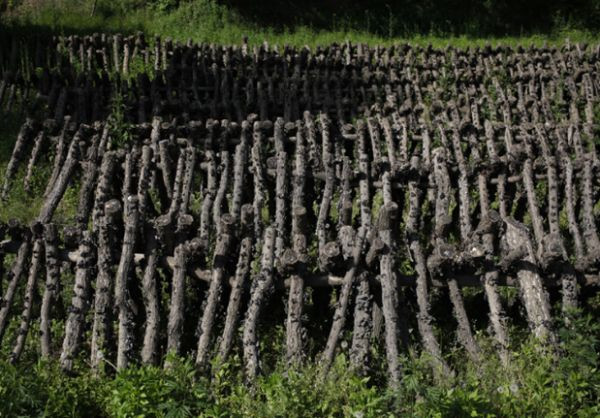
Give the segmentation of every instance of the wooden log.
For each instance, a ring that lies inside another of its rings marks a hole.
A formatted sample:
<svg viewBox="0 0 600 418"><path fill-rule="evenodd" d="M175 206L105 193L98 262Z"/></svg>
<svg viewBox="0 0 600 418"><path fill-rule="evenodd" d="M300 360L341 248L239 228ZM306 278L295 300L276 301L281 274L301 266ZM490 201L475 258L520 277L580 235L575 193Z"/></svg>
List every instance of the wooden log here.
<svg viewBox="0 0 600 418"><path fill-rule="evenodd" d="M459 167L459 177L458 181L459 189L459 195L458 199L460 223L460 236L462 242L467 243L471 235L472 229L472 225L470 217L470 205L469 182L466 163L463 153L459 135L456 129L452 138L454 155ZM457 337L460 342L465 348L468 354L473 361L479 361L480 357L480 349L474 338L464 304L463 297L455 277L449 277L448 282L450 300L453 306L453 312L458 324L457 331ZM448 196L450 192L450 180L447 169L444 167L446 162L444 154L439 152L433 157L436 161L433 166L437 167L440 190L437 197L443 201L442 206L438 209L444 213L436 213L436 223L439 215L442 220L449 212L448 205L449 201L441 197L444 195ZM439 236L442 242L446 241L444 237ZM438 147L434 152L442 150Z"/></svg>
<svg viewBox="0 0 600 418"><path fill-rule="evenodd" d="M583 177L580 181L580 189L582 204L582 223L583 237L586 243L587 252L588 256L595 261L598 260L600 253L600 240L598 235L593 213L594 199L592 164L592 156L586 156L583 162L584 169L582 175Z"/></svg>
<svg viewBox="0 0 600 418"><path fill-rule="evenodd" d="M290 287L288 297L288 311L286 325L286 358L289 365L299 365L303 358L302 319L304 291L304 276L306 272L307 248L306 227L306 195L305 191L306 183L306 147L304 140L302 122L297 123L298 134L295 153L295 160L292 181L292 248L299 262L296 266L294 272L290 278Z"/></svg>
<svg viewBox="0 0 600 418"><path fill-rule="evenodd" d="M230 212L236 221L239 219L244 195L244 190L246 166L248 157L248 148L250 140L250 125L248 121L243 121L242 124L240 143L236 146L234 160L234 175L232 195L232 204Z"/></svg>
<svg viewBox="0 0 600 418"><path fill-rule="evenodd" d="M45 224L51 221L55 210L62 199L78 162L79 154L78 150L80 137L79 132L73 138L63 166L50 192L44 202L37 219L40 223Z"/></svg>
<svg viewBox="0 0 600 418"><path fill-rule="evenodd" d="M533 227L535 242L536 253L539 257L544 251L543 244L544 232L543 221L539 209L536 196L533 178L533 162L529 158L524 162L523 173L523 182L527 194L528 210L531 217Z"/></svg>
<svg viewBox="0 0 600 418"><path fill-rule="evenodd" d="M217 308L220 301L223 287L224 274L228 261L228 253L232 244L235 225L235 220L233 216L229 214L225 214L221 216L220 224L221 222L220 232L217 238L213 258L213 275L208 292L205 308L199 325L200 333L198 344L196 360L196 365L199 369L205 367L208 360L209 346Z"/></svg>
<svg viewBox="0 0 600 418"><path fill-rule="evenodd" d="M9 273L10 280L7 288L1 301L0 308L0 345L5 334L11 308L18 285L24 272L31 248L31 244L29 234L25 233L22 242L19 247L18 253L16 258Z"/></svg>
<svg viewBox="0 0 600 418"><path fill-rule="evenodd" d="M498 288L499 271L495 264L491 262L492 270L484 273L482 281L489 309L489 318L494 337L497 344L498 354L503 365L507 367L509 360L509 354L508 350L510 342L506 325L507 319L501 300ZM480 223L477 230L482 231L482 243L488 262L492 258L495 248L495 242L494 225L498 225L499 217L497 213L490 210L490 200L487 182L487 172L481 171L478 175L478 188L480 212ZM493 160L497 157L492 135L486 143L488 152L488 158ZM474 158L479 159L479 151L475 148ZM497 177L499 178L504 175L501 174Z"/></svg>
<svg viewBox="0 0 600 418"><path fill-rule="evenodd" d="M417 321L420 335L423 341L424 348L432 358L435 372L445 375L451 374L451 370L441 356L441 350L433 331L433 319L430 313L430 305L427 278L427 272L424 253L419 238L418 230L419 220L419 214L421 207L421 191L417 179L411 178L408 183L409 202L408 217L406 221L406 227L408 244L411 256L415 263L414 267L417 275L416 280L416 288L417 302L419 309L417 316ZM411 168L417 172L420 167L420 160L418 156L413 156L411 160Z"/></svg>
<svg viewBox="0 0 600 418"><path fill-rule="evenodd" d="M51 354L51 315L52 307L57 300L60 294L60 263L58 253L58 233L56 225L49 223L44 226L44 247L46 271L46 279L40 313L40 332L41 354L43 358L48 358Z"/></svg>
<svg viewBox="0 0 600 418"><path fill-rule="evenodd" d="M142 148L142 153L140 161L140 168L138 178L137 193L139 204L140 219L144 220L148 214L151 205L149 193L149 188L152 176L154 172L152 168L152 162L153 152L151 146L145 145ZM186 195L189 196L189 190Z"/></svg>
<svg viewBox="0 0 600 418"><path fill-rule="evenodd" d="M275 261L277 267L280 263L280 259L283 254L284 248L287 243L288 230L287 225L287 197L288 193L287 166L287 153L283 151L277 152L277 170L275 194L275 202L276 206L275 211L275 225L277 232L277 236L275 244Z"/></svg>
<svg viewBox="0 0 600 418"><path fill-rule="evenodd" d="M319 171L323 169L323 163L319 152L318 151L318 146L316 138L317 136L317 131L315 123L312 116L310 112L306 111L303 116L306 129L306 136L308 151L308 162L314 171Z"/></svg>
<svg viewBox="0 0 600 418"><path fill-rule="evenodd" d="M161 170L164 187L167 195L169 199L172 199L173 192L172 187L173 182L172 178L171 167L171 160L169 155L168 148L169 140L162 140L158 142L159 150L158 148L159 155L158 166Z"/></svg>
<svg viewBox="0 0 600 418"><path fill-rule="evenodd" d="M338 204L338 230L341 230L342 227L346 225L351 225L352 221L352 182L352 170L350 158L346 156L343 158L342 173L342 189ZM344 244L341 241L342 247Z"/></svg>
<svg viewBox="0 0 600 418"><path fill-rule="evenodd" d="M567 251L562 238L559 225L559 188L556 157L555 159L552 153L545 132L537 125L536 130L538 142L541 146L546 167L547 175L548 196L547 213L549 233L545 238L545 258L555 258L549 262L560 260L561 267L562 297L562 305L565 318L568 322L570 316L570 312L577 307L578 303L577 298L577 281L574 268L568 261Z"/></svg>
<svg viewBox="0 0 600 418"><path fill-rule="evenodd" d="M397 385L400 380L400 372L399 357L400 353L398 343L400 339L398 330L400 325L401 320L398 315L399 303L399 289L398 289L393 257L395 250L395 241L393 237L393 232L395 229L395 222L398 216L399 206L388 198L384 198L384 205L380 210L377 228L379 237L384 245L384 249L380 259L380 266L382 297L382 307L385 324L385 338L386 354L391 385ZM392 188L389 184L389 171L385 171L382 176L384 184L388 183L387 187Z"/></svg>
<svg viewBox="0 0 600 418"><path fill-rule="evenodd" d="M329 260L328 256L325 252L325 247L328 241L327 238L326 224L329 217L330 207L333 195L335 184L335 176L334 157L332 153L332 143L330 137L330 130L331 122L326 116L322 114L320 119L322 136L322 155L326 178L320 205L319 210L316 227L316 234L318 241L319 260Z"/></svg>
<svg viewBox="0 0 600 418"><path fill-rule="evenodd" d="M262 148L264 143L264 137L259 123L255 122L253 127L254 131L253 136L253 145L251 150L252 172L253 176L254 194L253 205L254 213L255 235L257 238L257 245L262 242L262 238L264 225L263 218L263 213L265 202L268 196L265 192L266 191L265 172L262 152Z"/></svg>
<svg viewBox="0 0 600 418"><path fill-rule="evenodd" d="M219 170L220 174L219 187L218 187L213 206L213 222L214 223L217 236L220 232L221 218L225 204L225 194L227 190L230 179L230 153L226 150L229 131L228 125L226 122L222 128L221 146L220 157L220 165Z"/></svg>
<svg viewBox="0 0 600 418"><path fill-rule="evenodd" d="M19 164L23 158L25 151L34 129L34 121L29 117L21 127L10 159L8 163L4 177L4 181L2 189L1 197L4 201L7 199L11 183L15 177Z"/></svg>
<svg viewBox="0 0 600 418"><path fill-rule="evenodd" d="M204 192L200 219L199 236L203 243L207 246L211 229L210 215L212 210L213 203L217 192L217 186L216 171L217 173L216 156L212 148L212 137L217 128L213 123L207 122L207 128L209 132L205 146L204 158L208 165L207 176L207 184L206 189Z"/></svg>
<svg viewBox="0 0 600 418"><path fill-rule="evenodd" d="M95 374L103 374L105 369L104 362L109 356L109 346L113 336L112 329L113 316L112 312L114 284L113 280L114 274L115 252L115 244L117 244L117 218L121 215L122 209L121 203L116 198L104 203L103 215L99 220L97 228L97 274L95 286L95 295L93 311L94 315L92 329L90 365Z"/></svg>
<svg viewBox="0 0 600 418"><path fill-rule="evenodd" d="M33 224L31 228L32 233L33 245L31 260L27 282L23 299L23 310L21 316L21 321L18 329L16 341L13 349L10 355L10 362L14 364L18 361L22 353L28 333L31 321L34 294L39 273L43 257L43 250L44 246L42 237L43 227L41 224Z"/></svg>
<svg viewBox="0 0 600 418"><path fill-rule="evenodd" d="M371 293L370 284L368 278L368 273L364 271L359 274L357 280L358 286L354 307L352 339L352 343L350 351L350 357L351 363L355 371L360 375L366 375L370 369L368 365L369 361L370 345L373 327L372 310L373 303Z"/></svg>
<svg viewBox="0 0 600 418"><path fill-rule="evenodd" d="M134 194L134 178L139 155L139 144L135 144L126 152L125 156L123 182L121 189L121 194L124 200L128 196Z"/></svg>
<svg viewBox="0 0 600 418"><path fill-rule="evenodd" d="M95 134L92 139L88 152L87 160L82 164L84 173L79 196L79 200L76 218L78 223L82 229L86 227L92 211L93 205L92 199L98 173L98 159L100 140L100 134Z"/></svg>
<svg viewBox="0 0 600 418"><path fill-rule="evenodd" d="M230 353L237 326L241 301L250 273L250 266L252 259L252 244L253 240L252 235L252 224L253 209L251 204L244 204L241 210L241 240L239 248L239 254L234 277L231 288L227 309L223 332L218 352L220 359L224 361Z"/></svg>
<svg viewBox="0 0 600 418"><path fill-rule="evenodd" d="M181 339L183 332L183 327L185 303L185 283L187 263L188 247L186 242L186 238L193 220L190 215L180 215L177 220L176 239L177 240L174 251L174 257L175 263L173 269L173 275L171 293L171 300L168 319L167 330L167 352L178 355L181 353ZM165 368L171 367L171 363L165 362Z"/></svg>
<svg viewBox="0 0 600 418"><path fill-rule="evenodd" d="M114 299L118 314L117 370L121 370L128 367L133 351L133 328L130 296L127 288L133 259L137 228L139 223L138 198L134 195L130 195L125 198L123 215L125 227L119 263L115 278Z"/></svg>
<svg viewBox="0 0 600 418"><path fill-rule="evenodd" d="M156 231L148 222L144 234L146 242L145 249L145 258L146 264L144 270L142 282L142 287L146 317L146 321L144 333L143 346L141 352L141 357L142 363L152 365L158 365L159 353L160 310L160 297L157 273L160 246L156 236Z"/></svg>
<svg viewBox="0 0 600 418"><path fill-rule="evenodd" d="M529 324L535 336L543 342L547 342L552 344L556 342L556 337L552 328L552 319L551 315L548 295L544 287L536 265L535 251L527 227L511 218L503 219L506 230L503 240L505 247L508 251L517 252L525 255L518 263L516 267L519 280L521 298L525 307Z"/></svg>
<svg viewBox="0 0 600 418"><path fill-rule="evenodd" d="M266 228L263 242L260 271L254 281L243 330L243 355L245 366L246 377L251 381L255 380L260 370L257 328L260 315L266 300L269 296L273 286L274 266L274 250L276 234L276 229L271 226Z"/></svg>
<svg viewBox="0 0 600 418"><path fill-rule="evenodd" d="M33 171L39 159L46 136L46 133L41 129L35 138L33 147L29 161L27 167L26 174L24 178L23 183L24 190L30 193L31 191L31 180L33 175Z"/></svg>
<svg viewBox="0 0 600 418"><path fill-rule="evenodd" d="M85 318L89 307L91 288L91 280L93 273L93 266L95 255L95 251L89 231L83 231L80 246L79 245L80 258L77 262L74 289L74 294L72 298L68 317L65 324L65 333L60 360L61 369L67 372L72 372L74 359L80 348Z"/></svg>
<svg viewBox="0 0 600 418"><path fill-rule="evenodd" d="M564 191L566 199L565 203L567 215L569 232L572 238L576 257L578 260L582 260L585 255L585 251L577 219L575 199L574 180L574 172L573 165L569 156L564 156L561 160L565 185Z"/></svg>
<svg viewBox="0 0 600 418"><path fill-rule="evenodd" d="M95 233L98 233L98 228L104 215L104 208L106 203L114 192L113 187L113 181L118 158L117 153L113 151L109 151L103 154L99 177L97 182L93 207L92 212L92 224Z"/></svg>
<svg viewBox="0 0 600 418"><path fill-rule="evenodd" d="M156 365L158 361L158 340L160 321L160 295L158 287L157 272L159 257L159 243L154 226L146 219L149 211L148 205L149 187L156 173L152 166L152 146L143 146L142 157L138 186L138 198L140 202L140 222L144 227L143 235L145 242L145 264L142 281L142 290L143 300L146 316L143 344L141 351L141 359L144 364ZM188 195L193 171L186 172L185 189ZM188 161L191 171L195 161L195 152ZM188 196L185 201L189 200Z"/></svg>
<svg viewBox="0 0 600 418"><path fill-rule="evenodd" d="M353 256L351 265L346 272L338 301L336 307L332 324L327 341L326 346L322 354L321 363L325 372L329 370L333 361L336 347L345 323L346 315L353 285L358 268L362 257L364 241L366 236L367 228L361 225L357 234L355 246L353 250Z"/></svg>

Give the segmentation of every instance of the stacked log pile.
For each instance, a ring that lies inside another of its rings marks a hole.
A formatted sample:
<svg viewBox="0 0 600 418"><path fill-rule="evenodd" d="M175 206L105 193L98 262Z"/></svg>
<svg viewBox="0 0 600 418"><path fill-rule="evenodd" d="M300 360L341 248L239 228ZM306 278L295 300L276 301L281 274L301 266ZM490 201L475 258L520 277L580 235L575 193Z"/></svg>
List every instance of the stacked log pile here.
<svg viewBox="0 0 600 418"><path fill-rule="evenodd" d="M435 372L452 374L436 333L431 294L434 288L446 289L456 325L456 340L474 362L481 354L461 288L480 285L485 292L491 332L503 363L509 360L508 318L499 287L517 286L531 332L550 348L559 342L549 297L559 293L566 322L580 302L579 292L600 285L600 239L597 231L600 172L597 149L600 48L568 44L563 48L491 48L441 50L403 45L373 48L347 43L321 48L219 46L146 39L141 34L131 37L98 35L55 39L32 46L35 64L18 63L19 42L6 39L1 46L4 75L0 90L0 108L13 109L17 89L26 118L18 134L2 185L2 198L7 200L17 180L30 192L32 173L40 163L52 165L39 215L28 227L13 221L0 226L0 254L16 254L1 278L0 344L11 346L11 362L19 359L27 339L39 337L29 331L38 320L40 353L47 357L57 356L67 372L82 355L99 374L110 364L121 370L133 363L162 364L167 353L195 356L198 368L207 369L215 356L224 361L238 346L250 380L261 371L260 333L264 322L285 324L285 357L292 367L305 361L309 344L308 321L324 321L330 329L319 359L327 370L345 338L350 338L350 360L359 373L367 373L371 346L380 340L386 351L391 384L403 379L399 356L411 345L410 328L415 322L423 349L430 354ZM54 215L68 189L78 186L78 211L68 224L56 224ZM285 317L269 318L270 307L284 299ZM57 309L65 294L72 295L65 310ZM327 306L332 288L336 288L333 308ZM63 324L60 334L49 325L54 321ZM42 70L27 73L27 64ZM70 271L75 278L65 286Z"/></svg>

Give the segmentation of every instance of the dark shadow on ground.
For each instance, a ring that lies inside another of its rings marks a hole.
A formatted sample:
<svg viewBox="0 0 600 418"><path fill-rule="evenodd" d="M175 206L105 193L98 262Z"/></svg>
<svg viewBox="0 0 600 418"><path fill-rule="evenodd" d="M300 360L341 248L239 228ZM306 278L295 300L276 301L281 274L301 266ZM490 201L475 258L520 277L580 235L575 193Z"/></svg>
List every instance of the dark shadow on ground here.
<svg viewBox="0 0 600 418"><path fill-rule="evenodd" d="M355 29L382 36L396 36L420 34L443 34L478 36L517 36L535 33L549 33L557 28L571 25L586 29L594 29L600 27L600 0L492 0L404 0L400 1L386 0L313 0L296 1L290 0L267 0L259 2L247 0L220 0L219 2L228 6L246 19L258 24L279 27L309 26L318 29Z"/></svg>

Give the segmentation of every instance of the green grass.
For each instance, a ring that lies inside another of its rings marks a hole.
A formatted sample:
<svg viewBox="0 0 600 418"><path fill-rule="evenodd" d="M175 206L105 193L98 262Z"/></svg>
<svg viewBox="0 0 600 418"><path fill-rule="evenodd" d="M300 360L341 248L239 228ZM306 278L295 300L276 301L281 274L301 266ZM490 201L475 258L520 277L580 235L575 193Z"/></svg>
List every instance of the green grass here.
<svg viewBox="0 0 600 418"><path fill-rule="evenodd" d="M37 31L44 30L53 33L121 32L130 33L140 30L149 35L159 35L182 41L190 40L223 44L240 44L243 36L247 36L250 44L257 45L267 41L272 45L315 46L347 41L384 45L407 42L417 45L432 45L440 48L450 45L463 48L488 44L522 45L562 44L567 37L572 42L598 42L600 37L596 31L575 29L566 25L549 33L517 36L483 37L464 35L451 35L435 32L397 36L391 31L391 36L376 35L372 31L357 30L355 22L341 18L333 18L325 29L303 24L285 27L259 24L246 19L237 12L212 0L203 0L184 2L174 9L157 7L139 7L134 0L123 0L111 2L100 1L96 15L91 18L92 0L71 1L56 0L52 2L32 2L36 7L21 6L3 16L4 23L15 30L31 31L32 27Z"/></svg>
<svg viewBox="0 0 600 418"><path fill-rule="evenodd" d="M93 377L83 359L78 362L76 377L66 377L55 362L34 361L36 348L30 343L22 362L14 367L5 361L6 349L0 360L0 416L114 416L123 417L156 416L184 417L191 416L220 417L373 417L388 416L455 417L573 416L590 417L600 414L599 400L600 390L598 325L591 315L578 320L572 328L560 328L562 341L560 357L542 350L533 340L525 339L518 349L513 350L510 364L505 368L501 366L488 338L480 337L484 352L484 360L479 364L464 362L461 351L454 352L449 358L457 374L440 381L434 379L425 356L408 355L402 357L403 381L397 389L388 389L377 379L357 376L351 371L345 355L339 354L330 373L325 377L317 365L311 362L299 370L287 370L282 363L250 385L245 382L239 357L235 355L229 363L213 365L213 373L209 376L197 372L191 361L172 358L173 368L167 371L153 367L134 367L109 377ZM374 351L371 367L375 369L383 367L380 353ZM271 352L278 352L281 347L269 342Z"/></svg>
<svg viewBox="0 0 600 418"><path fill-rule="evenodd" d="M226 364L216 364L210 376L198 373L190 360L174 359L175 367L168 371L152 367L135 367L112 376L93 377L85 358L78 359L74 378L63 375L55 361L43 362L38 360L37 324L33 324L22 361L13 367L7 361L18 319L12 322L0 352L0 416L171 416L239 416L262 417L343 416L358 417L401 416L443 417L450 416L598 416L600 400L600 327L597 322L600 298L595 296L595 305L570 328L561 327L560 356L544 352L535 342L524 337L526 329L514 329L511 363L505 368L501 366L489 338L479 332L478 339L484 350L484 359L479 365L464 361L464 351L452 346L447 357L457 374L441 381L434 378L427 358L411 352L402 356L403 380L398 390L385 389L385 353L380 343L372 346L371 377L367 378L353 374L344 353L339 355L329 375L323 376L317 364L311 361L299 370L287 370L282 360L284 333L282 326L264 327L260 344L266 370L253 387L246 384L238 351ZM48 2L28 1L33 7L20 6L1 17L5 30L42 33L143 32L176 39L239 45L243 36L248 36L250 44L257 45L266 40L272 45L314 46L346 41L385 45L404 42L437 47L453 46L463 48L487 44L523 45L561 44L567 37L572 42L600 42L600 36L595 32L566 27L547 34L510 37L446 36L438 32L405 36L380 36L370 31L354 29L352 24L341 19L322 29L304 25L284 28L254 23L212 0L200 0L172 8L170 0L154 1L155 7L132 7L138 0L100 0L96 16L89 17L92 0L55 0ZM0 220L17 219L27 223L39 214L43 191L51 163L45 158L34 173L32 194L24 191L22 183L25 162L20 169L8 200L0 203ZM23 118L10 114L0 124L0 174L5 170ZM77 205L78 184L71 184L56 213L57 222L71 222ZM508 306L518 300L516 289L502 287L503 297ZM127 127L116 111L115 130L124 134L118 137L126 142ZM55 349L60 350L62 323L55 322ZM444 340L454 341L453 330L439 328ZM397 261L403 272L412 265L405 258ZM374 220L381 203L380 195L375 197ZM65 288L71 289L73 277L64 276ZM353 218L359 215L359 207L354 199ZM268 205L261 214L268 217Z"/></svg>

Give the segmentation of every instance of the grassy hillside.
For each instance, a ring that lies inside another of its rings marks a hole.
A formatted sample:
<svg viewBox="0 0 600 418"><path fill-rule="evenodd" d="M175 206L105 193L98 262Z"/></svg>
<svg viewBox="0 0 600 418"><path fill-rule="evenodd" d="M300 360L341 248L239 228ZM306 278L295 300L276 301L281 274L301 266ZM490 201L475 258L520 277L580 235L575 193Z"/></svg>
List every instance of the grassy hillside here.
<svg viewBox="0 0 600 418"><path fill-rule="evenodd" d="M55 362L38 361L39 338L29 338L23 359L17 366L9 364L9 344L0 351L0 417L25 416L166 416L173 417L196 416L220 417L241 416L264 417L377 417L384 416L454 417L580 416L600 416L600 297L591 291L585 295L577 322L557 325L561 342L558 353L549 353L530 338L524 326L512 328L509 366L501 366L492 341L482 329L476 336L485 353L480 363L466 362L464 351L454 344L453 319L448 317L449 327L439 329L440 339L449 349L447 359L457 374L442 380L433 374L428 359L413 350L402 356L403 380L398 388L386 388L384 344L373 344L370 378L353 374L344 355L340 353L327 377L322 374L317 359L311 358L300 370L288 370L284 361L284 325L274 326L262 333L261 354L270 360L253 388L245 383L239 346L228 364L215 363L210 375L198 373L191 361L173 358L171 370L137 366L116 374L114 366L107 362L108 376L98 377L91 374L87 358L77 358L74 376L66 376ZM268 40L270 44L313 45L345 41L387 44L406 41L418 44L469 46L487 44L558 44L568 38L573 42L600 42L600 35L593 29L594 15L587 18L560 14L548 19L545 10L539 24L519 30L517 17L499 30L485 20L479 27L472 22L495 8L510 15L510 1L484 1L489 7L459 24L454 16L447 26L424 25L424 16L434 2L404 2L389 8L377 0L361 14L346 1L325 1L318 7L310 0L302 11L296 2L270 2L277 7L263 9L240 2L153 0L0 0L2 30L57 34L102 32L144 32L177 39L221 43L238 43L245 35L253 45ZM33 193L26 193L17 181L8 201L0 203L0 221L17 218L27 223L38 213L48 167L40 165L34 173ZM22 115L0 113L0 174L5 168L22 120ZM74 211L78 194L72 187L56 212L58 222ZM505 299L519 317L516 289ZM477 295L465 293L465 302L484 301L481 289ZM402 15L402 4L414 12L414 26L410 26L411 14ZM14 320L7 339L14 338L17 325ZM548 7L556 12L564 2L555 2ZM40 325L34 324L30 335L38 335ZM345 8L343 13L335 13L338 2ZM60 345L62 335L57 332L55 343ZM447 1L443 6L450 10L454 3ZM56 330L65 329L56 322Z"/></svg>
<svg viewBox="0 0 600 418"><path fill-rule="evenodd" d="M56 364L23 359L17 367L0 360L0 416L114 416L125 417L158 416L181 417L193 416L214 417L371 417L394 416L440 417L574 417L591 417L600 415L600 391L598 323L590 316L569 327L560 329L562 340L560 357L544 352L533 342L524 339L513 352L510 366L502 367L488 340L481 339L486 355L480 364L465 363L459 350L452 357L457 372L455 376L442 381L435 379L426 359L413 354L402 358L404 378L398 389L385 389L377 379L363 378L352 373L344 356L339 355L331 372L324 378L315 362L310 362L300 370L288 370L281 364L264 374L252 388L245 384L239 357L234 357L230 363L215 365L212 376L199 375L190 361L174 360L175 366L167 371L152 367L132 368L109 378L94 378L84 360L80 359L77 376L65 376ZM272 334L265 337L264 349L276 355L284 349L267 341L283 341ZM373 369L381 367L382 354L374 353ZM30 345L29 354L36 350Z"/></svg>
<svg viewBox="0 0 600 418"><path fill-rule="evenodd" d="M593 27L567 19L560 19L540 32L535 30L537 20L532 20L530 27L522 26L508 30L484 31L463 20L450 23L450 27L410 27L408 22L417 22L400 2L394 9L382 6L365 7L359 11L342 5L337 8L318 6L308 1L306 9L299 7L297 2L260 2L262 8L249 6L246 2L237 2L246 6L230 7L214 0L197 0L191 1L159 0L146 1L136 0L3 0L6 6L1 19L8 30L17 30L56 33L87 33L96 31L111 32L133 32L141 30L147 33L171 37L180 40L192 39L198 41L221 43L239 43L243 36L248 36L250 44L259 44L266 40L273 44L306 45L326 44L348 40L373 44L386 44L405 41L418 44L430 44L443 47L449 44L462 47L488 43L523 44L561 43L568 37L571 41L596 42L600 37ZM484 10L470 20L478 21L494 15Z"/></svg>

